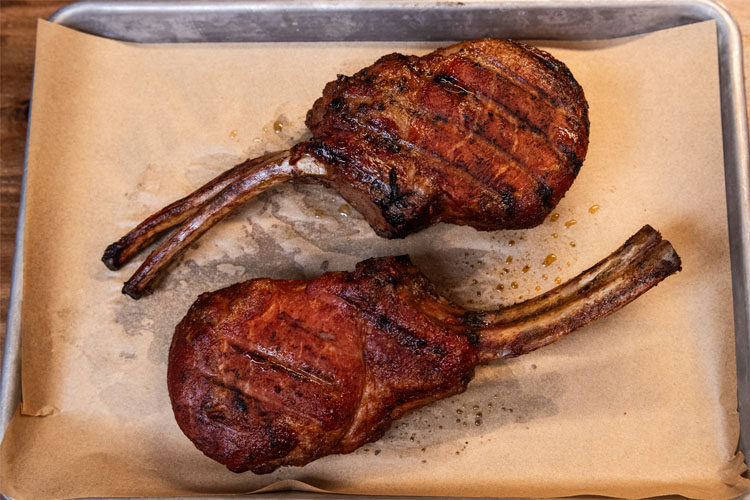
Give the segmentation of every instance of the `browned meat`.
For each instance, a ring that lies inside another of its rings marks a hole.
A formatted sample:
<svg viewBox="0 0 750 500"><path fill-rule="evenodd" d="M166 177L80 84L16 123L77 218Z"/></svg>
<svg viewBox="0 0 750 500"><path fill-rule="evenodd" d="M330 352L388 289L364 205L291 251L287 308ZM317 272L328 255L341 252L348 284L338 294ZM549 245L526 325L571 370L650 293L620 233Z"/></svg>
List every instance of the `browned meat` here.
<svg viewBox="0 0 750 500"><path fill-rule="evenodd" d="M256 279L200 296L176 329L169 356L168 387L178 425L202 452L236 472L268 473L283 465L303 465L328 454L348 453L369 442L379 439L396 419L435 400L464 392L477 364L518 356L553 342L568 333L627 304L666 277L680 269L680 260L671 245L647 225L607 258L570 281L534 299L492 312L467 311L442 298L405 257L371 259L358 264L355 271L328 273L313 281L280 281Z"/></svg>
<svg viewBox="0 0 750 500"><path fill-rule="evenodd" d="M518 42L486 39L459 43L421 57L390 54L351 77L342 76L327 85L305 120L314 138L285 151L250 160L217 177L191 195L164 208L106 249L103 260L110 269L117 269L165 230L182 222L182 226L146 259L142 266L125 285L123 291L137 299L173 257L234 208L270 186L290 180L317 182L335 189L362 214L379 236L401 237L438 222L468 225L483 230L530 227L539 224L569 189L584 160L588 144L588 108L583 92L565 65L547 53Z"/></svg>

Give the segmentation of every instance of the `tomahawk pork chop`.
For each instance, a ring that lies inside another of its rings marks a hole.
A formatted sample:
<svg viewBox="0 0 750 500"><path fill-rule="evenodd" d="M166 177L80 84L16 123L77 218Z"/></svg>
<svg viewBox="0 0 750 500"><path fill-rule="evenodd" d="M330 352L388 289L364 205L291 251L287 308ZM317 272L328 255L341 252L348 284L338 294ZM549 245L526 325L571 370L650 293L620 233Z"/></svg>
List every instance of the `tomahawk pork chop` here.
<svg viewBox="0 0 750 500"><path fill-rule="evenodd" d="M236 472L268 473L283 465L303 465L328 454L350 453L364 444L379 439L396 419L435 400L465 391L476 365L521 355L543 346L596 319L612 313L681 268L673 246L647 225L615 252L580 275L538 297L492 312L468 311L444 299L406 257L373 258L358 264L354 272L330 272L313 281L256 279L200 296L176 329L169 354L168 387L177 423L199 450Z"/></svg>
<svg viewBox="0 0 750 500"><path fill-rule="evenodd" d="M247 161L227 171L188 196L155 213L107 249L102 259L110 269L118 269L162 232L180 223L180 227L150 255L123 287L123 292L137 299L148 290L159 272L182 250L233 209L269 187L287 181L319 183L337 190L360 213L380 236L391 238L402 237L438 222L466 225L482 230L533 227L541 222L568 190L579 171L587 153L589 128L588 107L582 90L565 65L546 52L516 41L486 39L455 44L420 57L390 54L350 77L342 75L328 85L308 113L306 123L314 137L289 149Z"/></svg>

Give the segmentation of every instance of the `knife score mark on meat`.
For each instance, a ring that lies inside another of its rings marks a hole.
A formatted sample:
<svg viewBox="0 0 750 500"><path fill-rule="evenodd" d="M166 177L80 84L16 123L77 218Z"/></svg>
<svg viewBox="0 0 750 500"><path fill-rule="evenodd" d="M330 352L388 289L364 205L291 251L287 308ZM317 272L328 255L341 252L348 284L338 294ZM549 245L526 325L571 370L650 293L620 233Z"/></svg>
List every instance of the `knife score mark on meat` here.
<svg viewBox="0 0 750 500"><path fill-rule="evenodd" d="M587 153L589 128L588 107L583 91L564 64L545 52L516 41L486 39L459 43L419 57L390 54L350 77L341 76L328 84L307 115L306 123L314 137L287 150L248 160L223 173L193 193L155 213L106 250L102 260L112 270L118 269L167 229L180 226L149 255L122 290L135 299L148 292L160 272L186 247L232 210L271 186L287 181L317 183L335 189L360 212L380 237L399 238L439 222L471 226L480 230L515 229L537 226L561 199L577 175Z"/></svg>
<svg viewBox="0 0 750 500"><path fill-rule="evenodd" d="M330 272L313 281L256 279L200 296L176 328L170 350L167 381L175 417L182 430L202 452L236 472L268 473L283 465L303 465L325 455L348 453L383 436L394 420L431 402L464 392L478 364L518 356L547 345L590 322L614 312L681 268L680 260L670 243L647 225L615 252L578 276L538 297L493 312L468 311L443 298L405 256L365 260L352 272Z"/></svg>

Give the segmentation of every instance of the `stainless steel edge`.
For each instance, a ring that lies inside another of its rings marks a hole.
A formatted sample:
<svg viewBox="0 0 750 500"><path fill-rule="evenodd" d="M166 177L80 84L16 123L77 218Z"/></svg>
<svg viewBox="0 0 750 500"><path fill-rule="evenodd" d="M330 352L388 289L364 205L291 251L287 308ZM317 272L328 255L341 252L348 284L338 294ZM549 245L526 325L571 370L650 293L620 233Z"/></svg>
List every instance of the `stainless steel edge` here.
<svg viewBox="0 0 750 500"><path fill-rule="evenodd" d="M632 35L712 19L717 22L725 172L732 272L740 422L740 449L747 456L750 452L750 150L744 84L741 36L738 27L725 8L712 0L547 0L379 1L358 0L206 1L110 1L82 1L65 7L53 15L49 20L81 31L118 40L147 43L168 42L244 41L381 40L449 40L487 36L556 39L598 39ZM23 247L26 170L25 163L2 376L0 380L0 440L18 403L20 394L20 319L23 278ZM379 23L366 22L376 15ZM336 23L328 22L335 15Z"/></svg>
<svg viewBox="0 0 750 500"><path fill-rule="evenodd" d="M723 23L723 29L719 31L720 74L726 191L727 201L727 214L730 231L729 241L733 281L733 303L737 368L737 388L740 429L739 449L747 458L750 453L750 140L748 136L748 120L746 102L741 34L738 26L724 7L714 4L718 24Z"/></svg>
<svg viewBox="0 0 750 500"><path fill-rule="evenodd" d="M281 0L277 1L140 1L127 2L105 1L87 1L65 7L53 16L52 20L78 30L120 40L139 42L273 41L376 40L442 40L498 36L530 39L529 33L548 39L595 39L631 35L716 17L717 5L707 0L528 0L490 1L483 0L381 1L357 0L322 1Z"/></svg>
<svg viewBox="0 0 750 500"><path fill-rule="evenodd" d="M0 443L3 438L21 398L21 320L24 256L25 218L25 206L28 158L28 147L30 132L27 128L21 187L13 262L9 305L6 324L5 341L0 378Z"/></svg>
<svg viewBox="0 0 750 500"><path fill-rule="evenodd" d="M741 32L724 7L717 7L717 14L721 16L726 26L724 32L725 38L719 37L719 51L725 53L726 63L721 69L721 90L726 192L727 196L727 210L730 232L730 247L733 282L733 297L738 387L738 407L740 422L740 434L739 449L748 457L750 453L750 144L745 90Z"/></svg>

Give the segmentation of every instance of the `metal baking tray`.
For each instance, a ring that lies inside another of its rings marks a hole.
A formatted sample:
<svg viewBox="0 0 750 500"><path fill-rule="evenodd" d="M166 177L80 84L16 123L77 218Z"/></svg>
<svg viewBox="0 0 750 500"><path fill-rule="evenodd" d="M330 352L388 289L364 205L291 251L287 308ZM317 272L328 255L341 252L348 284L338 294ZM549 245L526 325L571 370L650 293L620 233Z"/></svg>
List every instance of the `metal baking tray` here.
<svg viewBox="0 0 750 500"><path fill-rule="evenodd" d="M63 7L49 20L83 32L118 40L143 43L176 42L357 41L453 40L486 37L563 40L605 39L633 35L713 19L717 27L725 175L732 273L740 423L739 450L750 457L750 153L744 84L741 35L735 22L722 6L710 0L510 0L410 1L345 0L141 1L82 1ZM19 214L11 293L0 387L0 440L18 404L20 394L20 317L22 303L26 170L25 166Z"/></svg>

